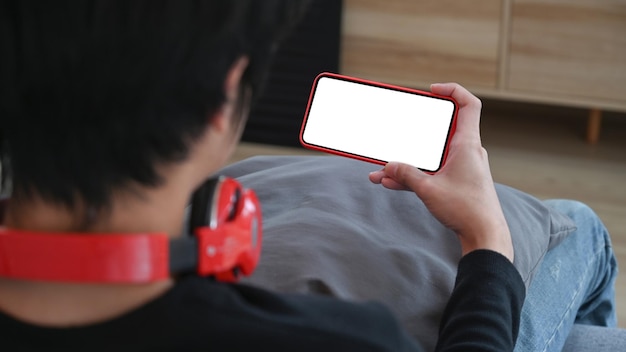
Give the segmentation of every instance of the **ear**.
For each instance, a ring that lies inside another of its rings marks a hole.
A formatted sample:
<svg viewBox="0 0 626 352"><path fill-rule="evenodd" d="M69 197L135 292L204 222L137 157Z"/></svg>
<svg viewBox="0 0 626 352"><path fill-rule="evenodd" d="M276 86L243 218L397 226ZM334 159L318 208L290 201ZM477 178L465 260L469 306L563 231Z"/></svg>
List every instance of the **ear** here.
<svg viewBox="0 0 626 352"><path fill-rule="evenodd" d="M211 128L223 131L230 126L231 119L235 109L235 104L237 100L242 77L248 65L249 59L243 55L233 63L228 72L224 84L224 91L226 95L226 100L222 106L211 118L210 124Z"/></svg>

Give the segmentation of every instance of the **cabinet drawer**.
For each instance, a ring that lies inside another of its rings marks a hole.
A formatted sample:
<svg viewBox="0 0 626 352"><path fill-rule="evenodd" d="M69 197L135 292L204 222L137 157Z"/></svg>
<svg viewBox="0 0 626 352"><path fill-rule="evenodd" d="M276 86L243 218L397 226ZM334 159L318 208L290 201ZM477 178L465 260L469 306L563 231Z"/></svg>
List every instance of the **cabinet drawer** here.
<svg viewBox="0 0 626 352"><path fill-rule="evenodd" d="M345 0L342 32L341 71L346 74L408 86L424 86L433 82L454 81L473 87L496 88L498 79L499 39L502 5L501 0L441 0L437 1L375 0Z"/></svg>
<svg viewBox="0 0 626 352"><path fill-rule="evenodd" d="M622 0L515 0L513 4L508 89L512 91L529 92L576 100L577 98L594 99L601 101L626 101L626 2Z"/></svg>

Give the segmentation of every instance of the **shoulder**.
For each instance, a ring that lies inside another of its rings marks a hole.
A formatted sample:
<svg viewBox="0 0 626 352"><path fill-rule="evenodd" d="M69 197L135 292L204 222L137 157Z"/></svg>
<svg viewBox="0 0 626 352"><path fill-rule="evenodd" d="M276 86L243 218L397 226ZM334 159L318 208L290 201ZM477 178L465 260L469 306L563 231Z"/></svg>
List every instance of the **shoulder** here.
<svg viewBox="0 0 626 352"><path fill-rule="evenodd" d="M279 349L298 346L309 346L306 350L361 350L388 351L419 350L408 336L388 309L380 304L371 302L367 303L348 302L322 296L308 295L291 295L279 294L255 287L241 284L223 284L200 278L190 278L182 281L174 288L169 303L178 313L184 315L185 324L193 324L214 332L216 336L227 336L235 330L242 336L248 336L246 343L257 339L255 344ZM234 348L231 340L228 348Z"/></svg>

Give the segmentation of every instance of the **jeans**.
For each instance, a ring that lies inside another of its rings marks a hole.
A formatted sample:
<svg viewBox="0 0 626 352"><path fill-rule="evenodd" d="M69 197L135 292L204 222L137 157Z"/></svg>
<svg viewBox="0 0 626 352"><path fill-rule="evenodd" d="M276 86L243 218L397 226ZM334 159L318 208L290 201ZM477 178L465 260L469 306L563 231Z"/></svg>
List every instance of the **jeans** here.
<svg viewBox="0 0 626 352"><path fill-rule="evenodd" d="M519 335L515 351L561 351L570 331L574 324L583 324L613 327L617 325L614 284L617 274L617 263L613 253L608 232L596 214L587 206L579 202L566 200L547 200L547 205L569 216L577 224L577 230L568 235L561 243L546 254L541 265L528 290L527 297L522 310Z"/></svg>

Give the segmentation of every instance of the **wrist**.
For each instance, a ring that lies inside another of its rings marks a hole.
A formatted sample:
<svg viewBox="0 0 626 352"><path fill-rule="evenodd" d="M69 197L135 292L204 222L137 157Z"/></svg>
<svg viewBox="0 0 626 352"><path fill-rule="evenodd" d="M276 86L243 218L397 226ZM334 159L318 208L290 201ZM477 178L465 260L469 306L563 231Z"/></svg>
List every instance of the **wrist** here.
<svg viewBox="0 0 626 352"><path fill-rule="evenodd" d="M508 226L505 225L477 231L472 233L457 234L460 241L463 256L475 250L483 249L490 250L500 253L512 262L514 261L514 250L510 233Z"/></svg>

